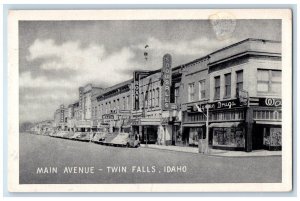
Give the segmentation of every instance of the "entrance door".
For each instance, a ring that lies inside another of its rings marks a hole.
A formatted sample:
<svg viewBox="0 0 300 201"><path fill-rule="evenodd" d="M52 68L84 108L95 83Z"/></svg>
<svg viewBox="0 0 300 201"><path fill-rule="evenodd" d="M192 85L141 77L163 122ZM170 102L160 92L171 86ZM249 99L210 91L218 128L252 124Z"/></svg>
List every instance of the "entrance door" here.
<svg viewBox="0 0 300 201"><path fill-rule="evenodd" d="M263 145L263 140L264 132L266 132L266 128L260 125L254 124L253 127L252 144L253 151L254 150L262 149L264 148Z"/></svg>

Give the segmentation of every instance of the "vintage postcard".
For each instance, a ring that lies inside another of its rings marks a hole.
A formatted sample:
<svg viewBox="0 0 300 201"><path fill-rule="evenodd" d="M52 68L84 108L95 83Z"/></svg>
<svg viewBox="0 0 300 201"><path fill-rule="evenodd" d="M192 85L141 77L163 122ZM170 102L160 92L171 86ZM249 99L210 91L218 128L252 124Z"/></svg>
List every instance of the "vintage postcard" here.
<svg viewBox="0 0 300 201"><path fill-rule="evenodd" d="M287 9L215 9L157 10L10 10L8 18L8 85L9 101L8 163L8 188L10 192L255 192L284 192L292 190L292 12Z"/></svg>

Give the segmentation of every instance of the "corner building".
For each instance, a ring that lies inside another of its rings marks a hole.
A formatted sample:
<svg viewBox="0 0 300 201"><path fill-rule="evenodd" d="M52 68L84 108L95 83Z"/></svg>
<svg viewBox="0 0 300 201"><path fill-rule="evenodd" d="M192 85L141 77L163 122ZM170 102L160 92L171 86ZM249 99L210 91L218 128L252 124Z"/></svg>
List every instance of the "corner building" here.
<svg viewBox="0 0 300 201"><path fill-rule="evenodd" d="M281 70L282 66L281 59L281 42L255 39L248 39L214 52L209 55L210 59L208 64L209 70L209 81L210 89L209 104L210 108L209 123L209 144L214 148L220 149L243 150L249 152L255 149L281 150L281 120L282 116L281 107Z"/></svg>

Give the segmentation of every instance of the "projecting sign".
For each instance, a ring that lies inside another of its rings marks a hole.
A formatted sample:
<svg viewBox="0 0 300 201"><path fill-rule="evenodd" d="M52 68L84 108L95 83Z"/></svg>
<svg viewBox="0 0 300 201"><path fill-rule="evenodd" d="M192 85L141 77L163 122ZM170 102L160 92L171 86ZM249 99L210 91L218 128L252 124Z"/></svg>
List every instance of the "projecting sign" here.
<svg viewBox="0 0 300 201"><path fill-rule="evenodd" d="M134 80L134 108L135 110L139 110L139 74L138 72L134 72L134 76L133 74Z"/></svg>
<svg viewBox="0 0 300 201"><path fill-rule="evenodd" d="M163 57L162 77L162 110L170 110L171 108L170 100L170 96L172 80L172 71L171 66L172 62L172 58L170 54L166 54Z"/></svg>

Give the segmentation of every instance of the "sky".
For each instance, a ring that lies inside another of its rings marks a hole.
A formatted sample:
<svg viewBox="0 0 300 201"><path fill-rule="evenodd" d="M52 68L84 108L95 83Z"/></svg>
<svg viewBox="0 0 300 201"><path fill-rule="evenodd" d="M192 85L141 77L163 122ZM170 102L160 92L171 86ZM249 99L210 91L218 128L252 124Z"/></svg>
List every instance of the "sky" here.
<svg viewBox="0 0 300 201"><path fill-rule="evenodd" d="M78 88L89 83L104 88L132 78L133 70L155 70L162 68L162 56L168 52L172 55L173 67L183 64L206 55L214 51L247 38L267 39L281 41L281 20L245 20L225 21L191 20L111 21L19 21L19 89L20 123L29 121L33 122L53 118L55 110L62 104L68 105L78 100ZM148 52L148 59L145 60L144 51ZM150 47L145 48L146 44Z"/></svg>

